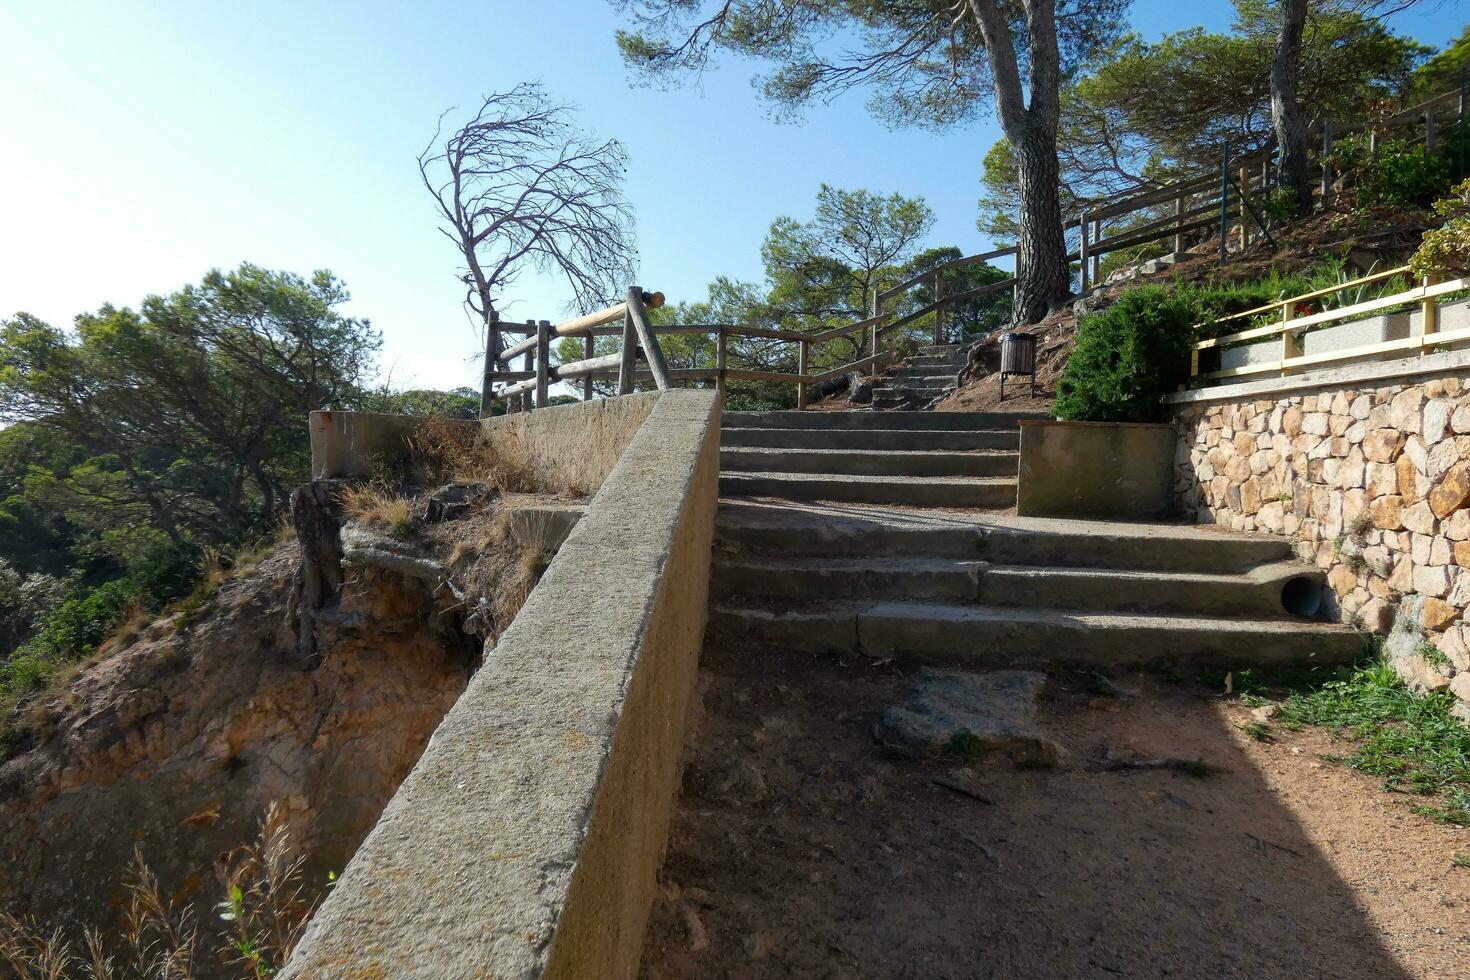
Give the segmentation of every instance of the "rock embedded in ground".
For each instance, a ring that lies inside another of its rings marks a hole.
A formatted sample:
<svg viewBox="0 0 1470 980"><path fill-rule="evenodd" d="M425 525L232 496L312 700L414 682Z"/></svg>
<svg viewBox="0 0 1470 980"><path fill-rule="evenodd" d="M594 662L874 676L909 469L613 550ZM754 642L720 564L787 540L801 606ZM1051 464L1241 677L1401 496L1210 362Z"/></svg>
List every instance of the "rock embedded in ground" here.
<svg viewBox="0 0 1470 980"><path fill-rule="evenodd" d="M1060 763L1063 750L1037 724L1038 705L1047 684L1046 676L1038 672L1010 670L975 672L921 668L909 699L901 704L888 707L874 725L874 738L887 749L920 759L950 753L974 756L999 754L1019 764L1054 766Z"/></svg>

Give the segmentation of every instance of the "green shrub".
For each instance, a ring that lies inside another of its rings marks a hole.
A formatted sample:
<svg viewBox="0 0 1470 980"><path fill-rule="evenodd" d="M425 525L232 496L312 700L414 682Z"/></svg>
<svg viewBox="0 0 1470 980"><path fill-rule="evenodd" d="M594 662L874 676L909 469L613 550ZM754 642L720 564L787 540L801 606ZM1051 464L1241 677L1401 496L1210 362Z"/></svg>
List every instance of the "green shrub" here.
<svg viewBox="0 0 1470 980"><path fill-rule="evenodd" d="M1426 153L1421 142L1403 139L1379 141L1371 150L1366 136L1357 135L1345 138L1336 145L1332 158L1334 166L1355 182L1358 204L1370 206L1384 204L1407 208L1424 206L1445 192L1451 184L1453 168L1447 152Z"/></svg>
<svg viewBox="0 0 1470 980"><path fill-rule="evenodd" d="M1454 188L1449 196L1436 202L1434 208L1435 216L1443 222L1442 226L1426 233L1410 264L1412 273L1417 277L1443 275L1458 277L1470 275L1470 180L1466 180Z"/></svg>
<svg viewBox="0 0 1470 980"><path fill-rule="evenodd" d="M1076 347L1057 386L1056 414L1063 419L1085 421L1141 422L1155 420L1161 413L1160 399L1186 379L1196 311L1188 300L1162 287L1148 286L1129 291L1107 309L1081 318Z"/></svg>

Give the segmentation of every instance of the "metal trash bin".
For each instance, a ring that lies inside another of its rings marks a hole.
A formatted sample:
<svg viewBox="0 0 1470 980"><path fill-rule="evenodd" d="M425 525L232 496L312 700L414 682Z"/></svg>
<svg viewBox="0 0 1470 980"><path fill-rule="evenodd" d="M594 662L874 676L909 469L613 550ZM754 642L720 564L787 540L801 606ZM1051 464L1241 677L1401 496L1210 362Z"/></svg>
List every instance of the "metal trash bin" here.
<svg viewBox="0 0 1470 980"><path fill-rule="evenodd" d="M1036 363L1036 337L1032 334L1008 332L1001 337L1000 399L1005 400L1005 388L1006 380L1011 377L1025 377L1029 379L1031 395L1036 395L1035 371Z"/></svg>

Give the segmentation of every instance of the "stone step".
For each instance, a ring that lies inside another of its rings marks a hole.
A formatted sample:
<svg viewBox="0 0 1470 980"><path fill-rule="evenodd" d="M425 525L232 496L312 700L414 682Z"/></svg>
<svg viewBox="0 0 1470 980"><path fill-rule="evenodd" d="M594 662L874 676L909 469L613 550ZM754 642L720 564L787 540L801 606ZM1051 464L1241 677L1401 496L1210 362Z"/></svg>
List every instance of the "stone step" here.
<svg viewBox="0 0 1470 980"><path fill-rule="evenodd" d="M942 387L951 386L956 383L956 373L937 372L927 368L908 370L904 369L887 371L875 381L875 385L896 384L925 387Z"/></svg>
<svg viewBox="0 0 1470 980"><path fill-rule="evenodd" d="M957 356L961 353L963 349L960 345L951 344L949 345L931 345L918 348L917 352L918 356Z"/></svg>
<svg viewBox="0 0 1470 980"><path fill-rule="evenodd" d="M951 430L1015 430L1018 420L1050 418L1046 413L946 412L928 412L898 417L881 415L869 412L831 411L784 411L750 412L727 411L722 413L721 424L724 429L747 428L854 429Z"/></svg>
<svg viewBox="0 0 1470 980"><path fill-rule="evenodd" d="M1000 509L1014 507L1016 502L1016 478L912 477L845 475L779 472L754 473L723 471L720 477L721 496L747 496L770 497L792 500L817 500L890 504L924 507L951 507Z"/></svg>
<svg viewBox="0 0 1470 980"><path fill-rule="evenodd" d="M978 453L974 452L819 449L794 449L759 447L722 448L720 456L722 472L776 472L892 476L930 476L1015 477L1018 466L1018 454L1009 452Z"/></svg>
<svg viewBox="0 0 1470 980"><path fill-rule="evenodd" d="M901 384L881 385L875 384L872 390L875 399L885 396L906 397L926 401L943 395L951 391L953 387L913 386Z"/></svg>
<svg viewBox="0 0 1470 980"><path fill-rule="evenodd" d="M976 602L983 562L921 557L881 559L720 559L714 563L711 588L715 595L728 599L754 599L760 602L778 598L810 603L816 596L825 601L899 595L914 599L951 600L959 602Z"/></svg>
<svg viewBox="0 0 1470 980"><path fill-rule="evenodd" d="M859 558L912 556L987 561L996 565L1059 568L1081 568L1205 574L1244 574L1255 567L1292 559L1291 545L1280 537L1235 535L1197 527L1014 517L937 519L919 518L897 509L879 507L861 508L837 514L803 506L732 501L721 504L717 520L717 537L725 555L830 558Z"/></svg>
<svg viewBox="0 0 1470 980"><path fill-rule="evenodd" d="M1273 617L1315 614L1326 581L1322 570L1297 562L1271 563L1242 574L1165 573L1098 569L992 565L984 561L920 557L827 559L774 557L770 558L721 558L715 565L715 590L720 596L801 601L902 597L912 600L947 600L1001 607L1197 615Z"/></svg>
<svg viewBox="0 0 1470 980"><path fill-rule="evenodd" d="M917 602L836 603L825 607L777 611L718 604L711 606L711 624L728 635L788 651L820 653L860 653L869 657L909 657L981 668L1060 662L1107 668L1161 662L1189 663L1224 668L1292 663L1346 664L1362 655L1362 638L1348 627L1291 620L1111 613L1085 613Z"/></svg>
<svg viewBox="0 0 1470 980"><path fill-rule="evenodd" d="M1016 450L1019 446L1019 431L1015 429L969 431L909 429L836 429L726 428L721 431L721 447L768 447L772 448L940 451Z"/></svg>

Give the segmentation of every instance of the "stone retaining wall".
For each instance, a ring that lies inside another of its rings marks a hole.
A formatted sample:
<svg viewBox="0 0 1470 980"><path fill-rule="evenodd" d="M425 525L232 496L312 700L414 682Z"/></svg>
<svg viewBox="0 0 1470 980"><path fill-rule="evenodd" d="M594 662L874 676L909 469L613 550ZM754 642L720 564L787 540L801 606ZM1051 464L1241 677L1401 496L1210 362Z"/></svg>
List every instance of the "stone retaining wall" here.
<svg viewBox="0 0 1470 980"><path fill-rule="evenodd" d="M1470 719L1470 623L1464 622L1470 596L1470 364L1458 353L1435 355L1445 368L1428 377L1403 366L1428 368L1429 357L1358 367L1325 385L1301 379L1241 385L1177 396L1176 503L1185 514L1237 530L1280 534L1294 539L1299 556L1326 569L1341 619L1390 637L1386 650L1410 685L1421 691L1451 689L1461 700L1463 717Z"/></svg>
<svg viewBox="0 0 1470 980"><path fill-rule="evenodd" d="M655 396L649 413L522 609L441 725L322 907L282 975L283 979L361 977L634 977L669 821L704 627L719 464L719 403L712 392L672 391ZM531 413L548 423L558 407Z"/></svg>

